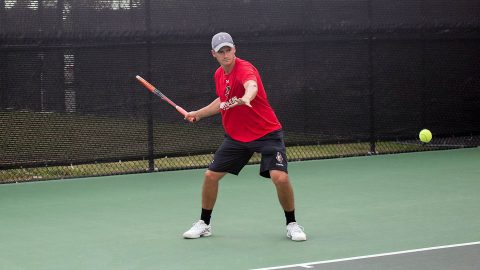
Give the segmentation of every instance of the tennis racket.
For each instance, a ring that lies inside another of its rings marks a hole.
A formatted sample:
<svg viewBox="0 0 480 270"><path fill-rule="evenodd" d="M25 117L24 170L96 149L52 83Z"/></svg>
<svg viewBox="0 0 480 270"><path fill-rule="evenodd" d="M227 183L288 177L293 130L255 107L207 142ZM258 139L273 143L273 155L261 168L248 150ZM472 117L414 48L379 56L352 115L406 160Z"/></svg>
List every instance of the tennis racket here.
<svg viewBox="0 0 480 270"><path fill-rule="evenodd" d="M180 113L186 118L187 114L188 114L186 110L179 106L166 96L164 94L151 84L140 76L138 75L137 74L136 79L140 82L151 92L158 96L172 106Z"/></svg>

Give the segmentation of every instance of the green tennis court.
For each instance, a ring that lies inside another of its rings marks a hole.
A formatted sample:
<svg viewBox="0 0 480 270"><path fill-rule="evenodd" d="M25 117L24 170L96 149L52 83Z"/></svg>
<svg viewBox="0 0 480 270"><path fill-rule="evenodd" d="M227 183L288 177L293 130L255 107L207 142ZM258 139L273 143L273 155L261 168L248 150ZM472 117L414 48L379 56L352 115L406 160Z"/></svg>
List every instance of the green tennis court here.
<svg viewBox="0 0 480 270"><path fill-rule="evenodd" d="M200 197L203 169L182 171L0 185L0 269L19 269L250 269L260 268L317 269L335 269L334 264L310 266L304 263L331 261L364 256L476 242L480 241L480 149L464 149L298 162L290 163L290 173L296 194L298 221L304 226L308 236L308 241L298 243L286 239L283 213L278 203L273 185L258 176L258 165L247 166L238 177L228 176L222 181L219 197L212 217L213 237L185 241L181 236L199 217ZM442 249L442 255L462 256L457 269L469 269L471 263L478 260L479 249L475 245L468 249ZM410 257L388 256L373 264L378 269L402 269L402 263L411 263ZM437 256L424 257L423 264L438 270ZM348 260L349 264L361 263L365 260ZM358 266L353 269L368 269Z"/></svg>

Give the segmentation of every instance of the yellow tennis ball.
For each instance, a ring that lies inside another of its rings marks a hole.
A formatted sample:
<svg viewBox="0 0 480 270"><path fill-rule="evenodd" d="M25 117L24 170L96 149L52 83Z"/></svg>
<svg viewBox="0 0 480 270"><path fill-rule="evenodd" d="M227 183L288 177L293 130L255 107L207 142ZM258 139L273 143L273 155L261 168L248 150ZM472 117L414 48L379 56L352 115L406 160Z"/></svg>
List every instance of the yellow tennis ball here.
<svg viewBox="0 0 480 270"><path fill-rule="evenodd" d="M419 138L421 142L428 143L430 142L432 138L432 134L430 130L426 129L422 129L424 130L421 130L419 134Z"/></svg>

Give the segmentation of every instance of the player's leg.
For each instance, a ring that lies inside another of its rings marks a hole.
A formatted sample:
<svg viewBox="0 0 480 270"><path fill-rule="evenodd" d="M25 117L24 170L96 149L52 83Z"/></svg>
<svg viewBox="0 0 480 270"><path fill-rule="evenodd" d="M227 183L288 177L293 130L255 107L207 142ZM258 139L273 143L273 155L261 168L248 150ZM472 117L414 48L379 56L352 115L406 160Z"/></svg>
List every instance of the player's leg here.
<svg viewBox="0 0 480 270"><path fill-rule="evenodd" d="M235 141L228 137L226 137L224 141L215 154L212 162L204 174L204 182L202 188L202 208L200 220L193 225L192 228L182 235L186 238L198 238L204 236L211 236L211 231L210 219L217 198L220 180L228 173L238 175L241 170L248 162L253 153L249 152L247 148L241 143Z"/></svg>
<svg viewBox="0 0 480 270"><path fill-rule="evenodd" d="M219 182L223 177L227 173L223 172L215 172L207 169L204 175L204 182L202 188L202 209L209 210L213 210L216 200L218 192ZM204 217L203 219L208 225L210 220L204 220L208 217Z"/></svg>
<svg viewBox="0 0 480 270"><path fill-rule="evenodd" d="M288 165L286 153L286 150L283 139L283 134L280 130L269 134L256 141L252 145L258 148L254 150L261 152L262 156L260 168L260 175L267 178L271 178L273 184L275 185L279 201L286 214L295 210L293 190L289 180L288 171ZM291 219L292 215L287 215L287 223L296 221Z"/></svg>
<svg viewBox="0 0 480 270"><path fill-rule="evenodd" d="M192 239L209 236L212 234L212 229L210 223L211 214L217 198L219 182L223 177L226 173L215 172L207 169L204 175L204 182L202 188L202 207L200 220L193 224L191 228L183 234L184 238Z"/></svg>
<svg viewBox="0 0 480 270"><path fill-rule="evenodd" d="M294 204L294 196L292 187L289 180L288 171L288 165L285 145L284 143L282 131L275 131L259 139L252 144L256 148L253 150L260 152L262 156L260 168L260 175L267 178L271 178L272 181L276 188L279 201L284 211L289 212L293 211L295 207ZM287 223L293 221L287 219Z"/></svg>
<svg viewBox="0 0 480 270"><path fill-rule="evenodd" d="M287 237L295 241L302 241L306 240L306 235L303 230L303 228L296 222L295 215L294 192L289 180L288 174L286 172L277 170L270 170L270 176L276 188L279 201L284 211L286 220L287 228Z"/></svg>
<svg viewBox="0 0 480 270"><path fill-rule="evenodd" d="M288 170L288 165L285 146L283 136L283 132L277 131L278 132L273 132L255 142L255 146L262 155L260 170L260 175L267 178L271 178L277 192L278 199L284 211L287 225L287 236L295 241L303 241L307 239L302 227L297 224L295 218L295 211L294 192L289 179Z"/></svg>
<svg viewBox="0 0 480 270"><path fill-rule="evenodd" d="M294 211L295 207L294 202L294 196L293 189L289 180L288 174L286 172L278 170L270 170L270 177L272 181L276 188L278 198L281 205L285 212L289 212ZM288 224L289 219L286 223Z"/></svg>

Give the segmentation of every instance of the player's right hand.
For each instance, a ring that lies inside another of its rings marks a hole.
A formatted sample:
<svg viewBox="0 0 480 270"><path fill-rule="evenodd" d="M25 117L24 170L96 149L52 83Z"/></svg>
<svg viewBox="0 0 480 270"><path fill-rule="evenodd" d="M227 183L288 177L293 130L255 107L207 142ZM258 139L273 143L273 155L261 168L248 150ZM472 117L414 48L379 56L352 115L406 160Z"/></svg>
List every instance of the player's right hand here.
<svg viewBox="0 0 480 270"><path fill-rule="evenodd" d="M188 112L184 119L189 122L192 123L196 122L200 120L200 117L198 115L198 111L190 111L192 112Z"/></svg>

